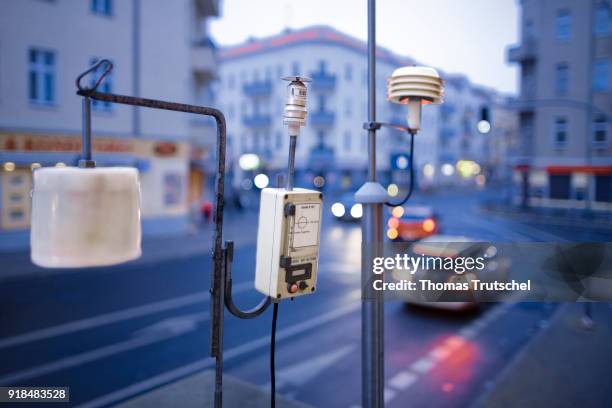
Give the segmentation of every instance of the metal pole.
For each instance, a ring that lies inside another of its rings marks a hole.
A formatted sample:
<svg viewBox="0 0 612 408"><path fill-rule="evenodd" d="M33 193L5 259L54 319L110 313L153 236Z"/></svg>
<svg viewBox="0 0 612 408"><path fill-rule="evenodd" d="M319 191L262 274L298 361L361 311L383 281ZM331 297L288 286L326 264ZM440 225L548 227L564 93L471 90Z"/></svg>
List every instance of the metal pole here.
<svg viewBox="0 0 612 408"><path fill-rule="evenodd" d="M91 98L87 96L82 98L82 151L81 158L78 163L80 167L84 168L95 167L95 163L92 159L91 127Z"/></svg>
<svg viewBox="0 0 612 408"><path fill-rule="evenodd" d="M362 408L382 408L384 404L384 308L380 291L370 291L374 297L362 300ZM364 204L364 217L362 221L362 241L369 249L367 259L362 259L370 265L371 257L379 256L382 239L382 203ZM371 124L376 121L376 59L375 52L376 48L375 31L375 0L368 0L368 120ZM368 182L376 182L376 129L371 127L368 131ZM362 291L371 281L371 270L364 264L362 270Z"/></svg>
<svg viewBox="0 0 612 408"><path fill-rule="evenodd" d="M290 139L289 153L288 160L288 173L286 189L289 191L293 190L294 183L295 163L296 144L297 140L297 136L291 134Z"/></svg>

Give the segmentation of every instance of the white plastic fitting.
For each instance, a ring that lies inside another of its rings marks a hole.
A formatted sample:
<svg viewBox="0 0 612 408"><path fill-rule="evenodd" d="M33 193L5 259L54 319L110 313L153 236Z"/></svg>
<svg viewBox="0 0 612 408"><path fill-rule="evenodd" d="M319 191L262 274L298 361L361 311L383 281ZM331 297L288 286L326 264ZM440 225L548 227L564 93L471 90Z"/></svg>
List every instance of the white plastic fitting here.
<svg viewBox="0 0 612 408"><path fill-rule="evenodd" d="M396 69L388 80L388 100L394 103L403 104L408 104L408 128L415 133L420 129L421 109L421 105L426 104L439 104L443 102L443 82L438 73L435 69L428 67L409 66Z"/></svg>
<svg viewBox="0 0 612 408"><path fill-rule="evenodd" d="M306 106L307 102L307 88L305 83L311 81L311 79L306 77L292 76L284 77L282 79L290 82L287 88L286 101L283 116L283 123L288 126L288 130L289 136L298 136L300 131L300 127L305 125L307 110Z"/></svg>
<svg viewBox="0 0 612 408"><path fill-rule="evenodd" d="M31 260L37 265L50 268L71 267L86 267L110 265L124 262L138 258L141 254L140 195L140 188L138 172L135 168L122 167L108 168L42 168L34 171L34 183L32 197L31 242Z"/></svg>

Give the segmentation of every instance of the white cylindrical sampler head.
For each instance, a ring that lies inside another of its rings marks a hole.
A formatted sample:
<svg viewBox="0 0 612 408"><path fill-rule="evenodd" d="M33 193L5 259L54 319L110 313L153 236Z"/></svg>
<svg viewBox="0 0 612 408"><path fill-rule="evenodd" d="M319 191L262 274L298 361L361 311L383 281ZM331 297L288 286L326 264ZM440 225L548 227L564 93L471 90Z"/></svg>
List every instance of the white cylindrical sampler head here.
<svg viewBox="0 0 612 408"><path fill-rule="evenodd" d="M35 171L32 198L31 241L31 259L37 265L50 268L71 267L86 267L110 265L124 262L138 258L141 254L140 191L138 169L125 167L105 168L68 168L43 168Z"/></svg>

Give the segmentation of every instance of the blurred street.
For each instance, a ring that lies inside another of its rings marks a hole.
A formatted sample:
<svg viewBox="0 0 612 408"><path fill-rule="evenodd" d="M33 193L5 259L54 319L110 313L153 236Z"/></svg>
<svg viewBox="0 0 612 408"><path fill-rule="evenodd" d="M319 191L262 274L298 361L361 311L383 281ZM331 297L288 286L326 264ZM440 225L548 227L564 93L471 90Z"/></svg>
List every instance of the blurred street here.
<svg viewBox="0 0 612 408"><path fill-rule="evenodd" d="M3 254L2 271L19 271L20 276L6 276L0 283L0 385L23 385L70 386L72 403L92 407L113 404L214 365L207 355L209 329L210 225L192 236L145 241L142 260L117 267L47 272L28 265L28 253ZM537 303L487 304L472 312L444 312L387 302L386 307L386 399L388 407L403 407L408 399L411 406L470 406L496 387L498 378L541 331L545 331L559 307L555 304ZM352 407L360 404L360 224L342 223L332 218L329 209L332 201L326 197L317 294L280 305L277 338L277 392L314 406ZM475 239L513 242L578 240L587 242L609 240L611 231L593 223L581 225L565 221L540 223L521 217L482 212L481 203L502 194L495 190L454 190L418 193L411 202L431 205L439 215L440 234L466 235ZM241 321L226 313L225 342L225 372L267 389L269 380L268 361L271 310L255 321ZM254 305L261 297L253 288L257 211L227 212L225 238L237 241L234 262L234 295L241 308ZM596 311L609 319L611 308L606 304L597 304Z"/></svg>

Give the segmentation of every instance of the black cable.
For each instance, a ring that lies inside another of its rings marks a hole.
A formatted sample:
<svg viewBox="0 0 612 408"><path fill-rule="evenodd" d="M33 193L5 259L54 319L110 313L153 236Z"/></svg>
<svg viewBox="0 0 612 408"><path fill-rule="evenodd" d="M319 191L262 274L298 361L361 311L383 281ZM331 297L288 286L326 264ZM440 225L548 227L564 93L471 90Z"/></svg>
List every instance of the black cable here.
<svg viewBox="0 0 612 408"><path fill-rule="evenodd" d="M276 386L275 375L275 351L276 329L278 313L278 303L274 301L273 306L272 326L271 333L270 357L270 361L271 393L271 408L275 408L275 390Z"/></svg>
<svg viewBox="0 0 612 408"><path fill-rule="evenodd" d="M401 201L397 203L387 202L385 204L392 207L399 206L405 204L412 194L414 185L414 169L413 165L414 161L414 133L409 131L410 137L410 157L409 166L410 182L409 189L405 197Z"/></svg>

